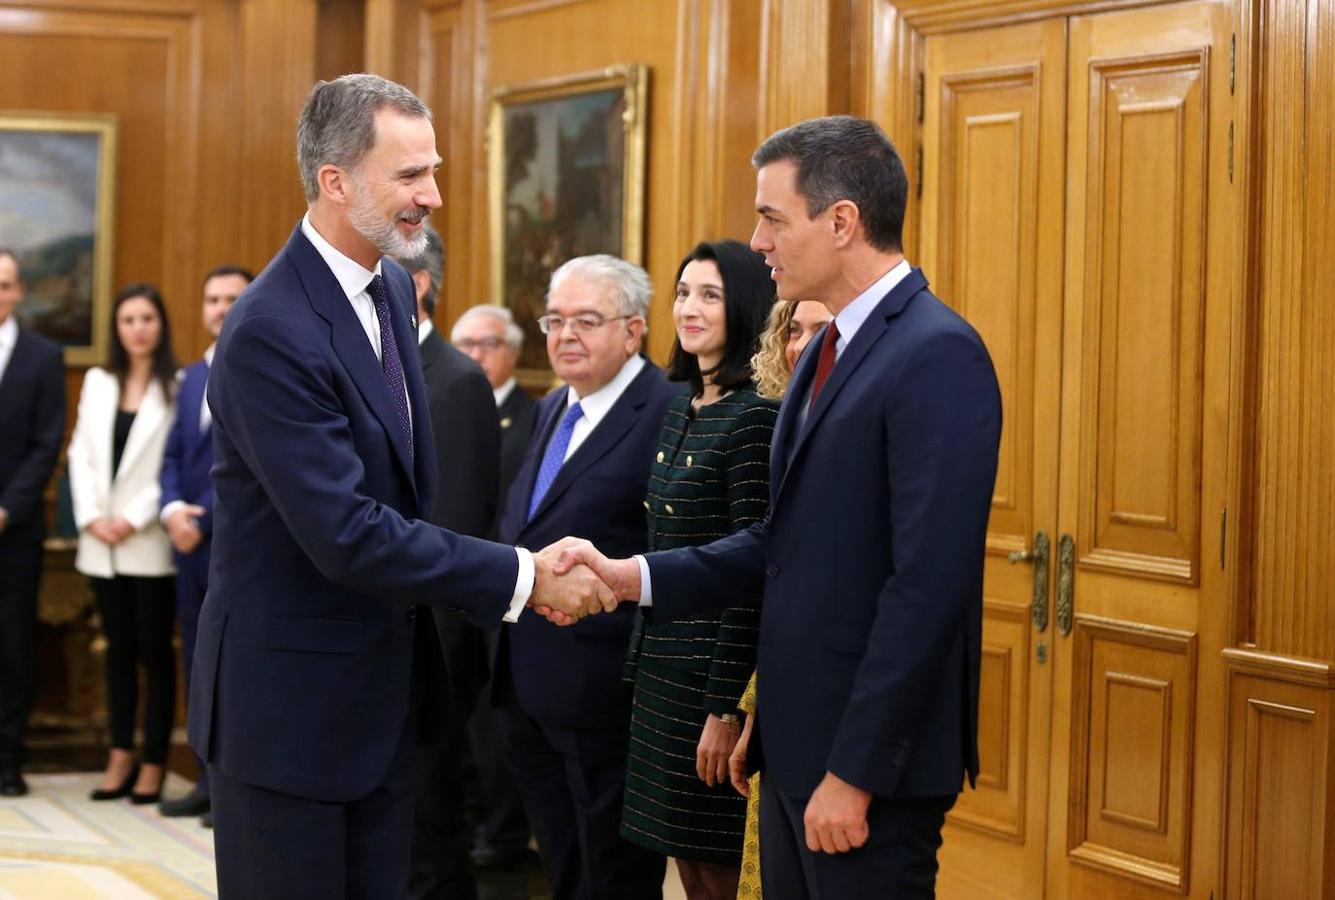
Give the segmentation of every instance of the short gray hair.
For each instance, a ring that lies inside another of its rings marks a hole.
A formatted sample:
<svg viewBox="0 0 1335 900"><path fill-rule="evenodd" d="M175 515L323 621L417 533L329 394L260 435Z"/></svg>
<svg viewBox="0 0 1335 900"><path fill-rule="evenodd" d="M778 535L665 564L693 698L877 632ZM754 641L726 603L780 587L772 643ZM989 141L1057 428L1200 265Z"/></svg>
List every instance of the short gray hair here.
<svg viewBox="0 0 1335 900"><path fill-rule="evenodd" d="M390 108L404 116L431 119L431 112L416 95L406 87L376 75L359 73L344 75L332 81L320 81L310 90L299 118L297 137L297 155L300 174L308 203L319 197L318 171L323 165L330 164L349 170L356 167L376 141L375 114L383 108Z"/></svg>
<svg viewBox="0 0 1335 900"><path fill-rule="evenodd" d="M421 271L427 271L429 278L429 286L421 301L428 316L434 315L439 290L443 279L444 257L444 249L442 240L438 232L429 225L424 225L425 247L421 253L413 257L395 259L411 274Z"/></svg>
<svg viewBox="0 0 1335 900"><path fill-rule="evenodd" d="M573 275L612 287L619 313L626 316L637 316L647 321L652 291L651 281L644 269L620 258L605 254L599 254L573 258L561 265L551 276L548 295L562 280Z"/></svg>
<svg viewBox="0 0 1335 900"><path fill-rule="evenodd" d="M465 311L456 322L451 331L451 342L457 341L463 326L470 320L477 318L491 318L503 324L505 328L505 340L507 344L517 350L522 348L525 337L523 330L514 321L511 311L507 308L491 304L478 304Z"/></svg>

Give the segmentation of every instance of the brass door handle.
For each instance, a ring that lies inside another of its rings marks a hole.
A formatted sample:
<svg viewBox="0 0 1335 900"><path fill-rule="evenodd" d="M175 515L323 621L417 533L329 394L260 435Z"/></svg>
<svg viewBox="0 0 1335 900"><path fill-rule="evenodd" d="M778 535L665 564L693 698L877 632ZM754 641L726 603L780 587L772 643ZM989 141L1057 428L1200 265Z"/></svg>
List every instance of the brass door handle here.
<svg viewBox="0 0 1335 900"><path fill-rule="evenodd" d="M1073 626L1073 610L1075 542L1070 534L1063 534L1059 540L1058 555L1059 570L1058 577L1058 594L1056 606L1057 629L1062 636L1069 636Z"/></svg>
<svg viewBox="0 0 1335 900"><path fill-rule="evenodd" d="M1031 617L1035 629L1041 632L1046 629L1048 620L1049 541L1045 531L1039 530L1035 535L1032 549L1011 552L1007 557L1009 563L1014 564L1030 561L1034 562L1032 586Z"/></svg>

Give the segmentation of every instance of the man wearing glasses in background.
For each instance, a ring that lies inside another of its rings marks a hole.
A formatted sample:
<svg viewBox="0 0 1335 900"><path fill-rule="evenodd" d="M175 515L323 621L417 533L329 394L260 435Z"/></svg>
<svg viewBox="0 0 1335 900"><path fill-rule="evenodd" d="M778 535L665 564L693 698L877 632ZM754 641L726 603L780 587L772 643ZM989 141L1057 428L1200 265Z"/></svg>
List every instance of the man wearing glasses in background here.
<svg viewBox="0 0 1335 900"><path fill-rule="evenodd" d="M645 499L650 465L668 403L677 390L640 352L652 290L644 270L614 257L603 255L572 259L552 274L545 315L539 321L553 370L568 385L544 397L539 406L534 437L506 500L498 540L538 550L570 534L587 538L610 555L631 555L647 548ZM493 697L510 766L536 836L555 900L580 897L660 898L665 866L663 857L623 840L619 833L629 736L630 694L621 674L636 610L629 603L617 612L583 620L570 628L557 629L534 617L524 617L495 636L492 658Z"/></svg>

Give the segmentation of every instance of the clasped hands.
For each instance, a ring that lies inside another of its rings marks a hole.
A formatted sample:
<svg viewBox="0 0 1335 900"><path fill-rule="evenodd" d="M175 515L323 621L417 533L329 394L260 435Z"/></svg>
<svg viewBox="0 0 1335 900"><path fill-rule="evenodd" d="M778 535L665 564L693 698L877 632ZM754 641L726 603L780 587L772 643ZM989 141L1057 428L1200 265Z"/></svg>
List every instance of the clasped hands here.
<svg viewBox="0 0 1335 900"><path fill-rule="evenodd" d="M528 606L554 624L562 626L570 625L588 615L614 611L620 602L637 600L640 592L638 564L633 560L608 560L588 540L566 537L534 554L535 582Z"/></svg>

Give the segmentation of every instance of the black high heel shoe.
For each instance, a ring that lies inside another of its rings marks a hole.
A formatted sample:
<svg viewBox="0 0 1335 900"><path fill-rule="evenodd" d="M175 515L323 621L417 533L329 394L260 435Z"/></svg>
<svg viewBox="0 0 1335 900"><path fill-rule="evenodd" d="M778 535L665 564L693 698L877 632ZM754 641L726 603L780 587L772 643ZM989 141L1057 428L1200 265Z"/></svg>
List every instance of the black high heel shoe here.
<svg viewBox="0 0 1335 900"><path fill-rule="evenodd" d="M136 763L121 785L113 789L96 788L90 794L90 800L95 801L105 801L118 799L130 795L139 773L139 765Z"/></svg>
<svg viewBox="0 0 1335 900"><path fill-rule="evenodd" d="M131 803L135 805L142 805L155 804L160 801L162 792L162 785L165 780L165 773L157 789L150 793L141 793L131 790L129 794Z"/></svg>

